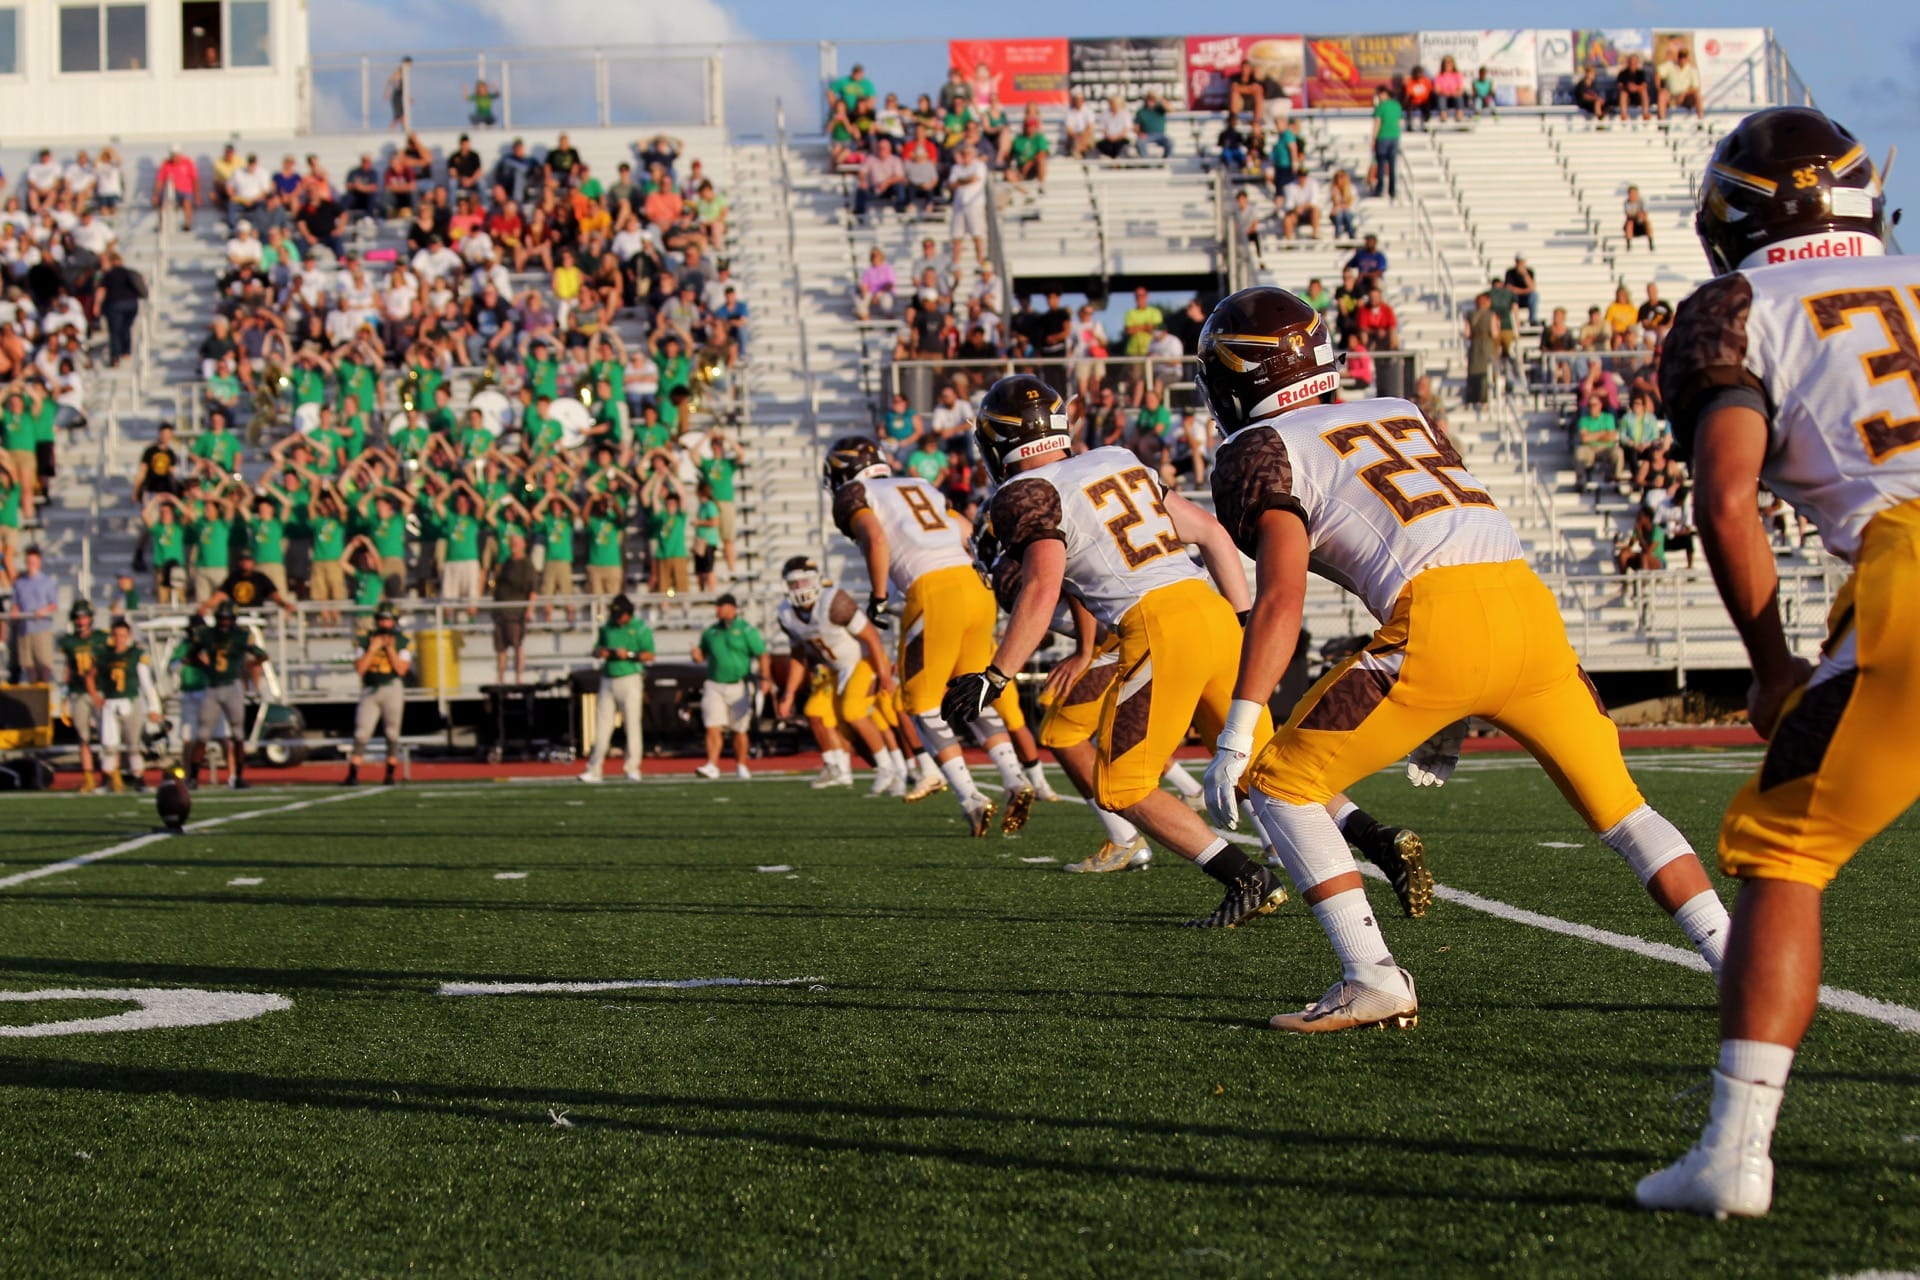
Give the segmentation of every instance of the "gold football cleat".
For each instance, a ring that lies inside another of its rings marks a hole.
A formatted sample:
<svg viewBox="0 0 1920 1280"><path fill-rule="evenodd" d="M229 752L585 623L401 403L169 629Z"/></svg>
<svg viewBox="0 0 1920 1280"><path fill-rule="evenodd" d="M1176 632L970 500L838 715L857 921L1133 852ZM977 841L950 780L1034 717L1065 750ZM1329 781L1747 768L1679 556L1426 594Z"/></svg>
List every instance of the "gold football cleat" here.
<svg viewBox="0 0 1920 1280"><path fill-rule="evenodd" d="M929 774L923 776L905 791L903 798L906 803L914 803L933 795L949 789L945 780L937 774Z"/></svg>
<svg viewBox="0 0 1920 1280"><path fill-rule="evenodd" d="M1065 872L1079 874L1100 874L1138 869L1145 870L1151 865L1151 854L1146 837L1140 834L1131 842L1123 844L1112 841L1105 842L1099 851L1084 860L1063 866Z"/></svg>
<svg viewBox="0 0 1920 1280"><path fill-rule="evenodd" d="M978 838L984 837L988 833L997 810L993 803L983 797L977 807L967 805L965 812L970 824L971 836Z"/></svg>
<svg viewBox="0 0 1920 1280"><path fill-rule="evenodd" d="M1002 835L1015 835L1025 826L1036 799L1035 789L1028 784L1006 792L1004 814L1001 824Z"/></svg>

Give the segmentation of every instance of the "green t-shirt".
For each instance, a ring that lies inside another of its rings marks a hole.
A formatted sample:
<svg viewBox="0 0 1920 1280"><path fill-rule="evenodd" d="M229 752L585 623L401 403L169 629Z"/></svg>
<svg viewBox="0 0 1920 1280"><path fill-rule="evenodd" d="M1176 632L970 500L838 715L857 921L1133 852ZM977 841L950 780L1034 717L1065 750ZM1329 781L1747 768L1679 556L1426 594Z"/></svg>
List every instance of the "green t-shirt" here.
<svg viewBox="0 0 1920 1280"><path fill-rule="evenodd" d="M722 541L718 527L719 507L715 501L708 499L700 502L694 516L694 534L697 540L711 547L719 547Z"/></svg>
<svg viewBox="0 0 1920 1280"><path fill-rule="evenodd" d="M247 520L246 531L249 546L258 565L283 565L285 561L286 522L278 516L256 517Z"/></svg>
<svg viewBox="0 0 1920 1280"><path fill-rule="evenodd" d="M647 519L654 557L664 559L675 559L688 557L688 517L684 511L661 510L652 513Z"/></svg>
<svg viewBox="0 0 1920 1280"><path fill-rule="evenodd" d="M369 535L378 554L384 558L405 557L407 543L407 523L405 515L397 511L381 517L376 510L370 518Z"/></svg>
<svg viewBox="0 0 1920 1280"><path fill-rule="evenodd" d="M604 188L597 178L589 176L579 184L578 189L581 195L588 199L598 201L604 196Z"/></svg>
<svg viewBox="0 0 1920 1280"><path fill-rule="evenodd" d="M26 411L16 412L0 412L0 439L7 449L17 451L31 451L36 444L35 424L33 418Z"/></svg>
<svg viewBox="0 0 1920 1280"><path fill-rule="evenodd" d="M109 640L105 634L95 631L83 637L70 632L60 637L57 644L65 664L66 676L66 688L69 694L85 694L87 690L87 678L100 664ZM104 695L108 692L103 686L99 691Z"/></svg>
<svg viewBox="0 0 1920 1280"><path fill-rule="evenodd" d="M186 564L186 527L176 522L160 522L150 526L151 558L156 567L169 564Z"/></svg>
<svg viewBox="0 0 1920 1280"><path fill-rule="evenodd" d="M547 514L539 518L538 529L543 544L547 563L572 565L574 555L574 526L572 517L564 511L550 509Z"/></svg>
<svg viewBox="0 0 1920 1280"><path fill-rule="evenodd" d="M1137 127L1148 136L1164 135L1166 131L1167 112L1164 108L1144 105L1135 112L1134 120Z"/></svg>
<svg viewBox="0 0 1920 1280"><path fill-rule="evenodd" d="M463 456L469 459L480 459L495 445L495 437L482 427L467 427L461 429L455 438L457 446Z"/></svg>
<svg viewBox="0 0 1920 1280"><path fill-rule="evenodd" d="M199 692L207 687L206 672L191 660L192 644L184 637L175 647L171 661L178 669L177 686L182 693Z"/></svg>
<svg viewBox="0 0 1920 1280"><path fill-rule="evenodd" d="M856 78L851 75L846 75L833 80L829 86L830 92L844 102L850 112L854 110L862 100L873 98L876 91L871 80L864 76Z"/></svg>
<svg viewBox="0 0 1920 1280"><path fill-rule="evenodd" d="M59 406L53 399L49 398L41 401L38 407L29 411L34 418L35 438L37 444L53 444L55 440L55 424Z"/></svg>
<svg viewBox="0 0 1920 1280"><path fill-rule="evenodd" d="M230 567L230 548L234 520L224 517L203 516L188 525L195 550L197 567L204 570L224 570Z"/></svg>
<svg viewBox="0 0 1920 1280"><path fill-rule="evenodd" d="M411 647L405 634L396 630L393 634L395 652L391 655L384 647L370 662L361 678L363 685L370 687L380 687L401 680L402 676L395 668L393 657L406 652ZM379 634L377 630L371 630L361 639L360 652L364 655L372 650L374 637Z"/></svg>
<svg viewBox="0 0 1920 1280"><path fill-rule="evenodd" d="M592 567L618 567L622 565L622 539L624 522L597 514L586 517L589 546L587 564Z"/></svg>
<svg viewBox="0 0 1920 1280"><path fill-rule="evenodd" d="M1051 147L1044 132L1017 134L1011 143L1011 152L1017 162L1024 164L1036 157L1047 153Z"/></svg>
<svg viewBox="0 0 1920 1280"><path fill-rule="evenodd" d="M360 569L353 572L351 588L354 604L363 610L370 610L376 607L384 596L385 588L385 580L377 570L367 569Z"/></svg>
<svg viewBox="0 0 1920 1280"><path fill-rule="evenodd" d="M673 439L672 432L664 423L657 421L651 424L643 424L635 427L635 444L642 454L652 449L666 447Z"/></svg>
<svg viewBox="0 0 1920 1280"><path fill-rule="evenodd" d="M1399 102L1390 97L1377 102L1373 110L1373 117L1378 122L1377 139L1381 141L1398 140L1402 134L1402 123L1404 110Z"/></svg>
<svg viewBox="0 0 1920 1280"><path fill-rule="evenodd" d="M1164 403L1151 411L1142 407L1137 418L1136 427L1142 430L1149 430L1162 437L1166 436L1171 425L1171 419L1169 407Z"/></svg>
<svg viewBox="0 0 1920 1280"><path fill-rule="evenodd" d="M698 466L701 473L708 482L714 499L720 502L734 502L736 494L735 479L740 464L732 457L709 457L699 460Z"/></svg>
<svg viewBox="0 0 1920 1280"><path fill-rule="evenodd" d="M617 360L604 359L593 362L590 367L588 383L595 386L602 379L609 384L612 399L616 401L625 401L625 365Z"/></svg>
<svg viewBox="0 0 1920 1280"><path fill-rule="evenodd" d="M323 514L309 507L307 514L307 521L312 537L312 558L316 561L337 561L344 558L347 535L346 523L338 516L330 513Z"/></svg>
<svg viewBox="0 0 1920 1280"><path fill-rule="evenodd" d="M685 353L670 357L662 352L655 355L654 359L658 375L658 387L655 400L661 405L662 420L666 420L670 404L670 393L676 388L691 385L691 360Z"/></svg>
<svg viewBox="0 0 1920 1280"><path fill-rule="evenodd" d="M209 460L222 472L231 472L237 469L242 447L240 441L231 431L223 430L204 433L195 439L190 446L190 451L194 456Z"/></svg>
<svg viewBox="0 0 1920 1280"><path fill-rule="evenodd" d="M755 626L736 617L731 623L710 625L700 636L698 646L707 663L708 678L719 683L734 683L747 679L755 669L754 659L767 651L764 640Z"/></svg>
<svg viewBox="0 0 1920 1280"><path fill-rule="evenodd" d="M916 434L915 416L911 410L888 411L885 422L885 433L888 439L898 442L910 439Z"/></svg>
<svg viewBox="0 0 1920 1280"><path fill-rule="evenodd" d="M909 454L906 460L906 470L929 484L936 484L946 468L947 456L943 451L920 449Z"/></svg>
<svg viewBox="0 0 1920 1280"><path fill-rule="evenodd" d="M1618 424L1613 414L1603 411L1595 415L1582 414L1577 421L1577 427L1582 439L1604 434L1617 434Z"/></svg>
<svg viewBox="0 0 1920 1280"><path fill-rule="evenodd" d="M311 366L302 366L295 369L291 376L293 403L296 408L309 403L323 403L326 398L326 374L322 369Z"/></svg>
<svg viewBox="0 0 1920 1280"><path fill-rule="evenodd" d="M404 372L412 377L416 388L413 394L413 403L424 410L435 403L435 391L445 380L444 376L438 369L410 364Z"/></svg>
<svg viewBox="0 0 1920 1280"><path fill-rule="evenodd" d="M444 524L444 533L447 543L447 559L449 563L478 561L480 557L480 542L481 524L476 516L450 511L443 514Z"/></svg>
<svg viewBox="0 0 1920 1280"><path fill-rule="evenodd" d="M336 382L342 403L355 405L360 413L370 415L374 411L377 389L377 373L372 367L350 360L341 360L336 367Z"/></svg>
<svg viewBox="0 0 1920 1280"><path fill-rule="evenodd" d="M564 438L564 430L560 423L550 418L536 418L530 425L526 433L527 450L533 457L543 457L558 451Z"/></svg>
<svg viewBox="0 0 1920 1280"><path fill-rule="evenodd" d="M391 433L390 442L397 453L404 459L417 459L423 455L430 441L430 433L424 425L407 425Z"/></svg>
<svg viewBox="0 0 1920 1280"><path fill-rule="evenodd" d="M305 437L314 454L314 470L320 474L329 476L338 472L341 466L340 456L347 443L337 428L317 427Z"/></svg>
<svg viewBox="0 0 1920 1280"><path fill-rule="evenodd" d="M0 476L0 528L18 529L20 525L20 511L22 495L20 486L9 479Z"/></svg>
<svg viewBox="0 0 1920 1280"><path fill-rule="evenodd" d="M598 630L594 648L635 655L655 652L655 639L649 625L635 617L623 625L617 626L604 622ZM638 674L643 670L642 663L635 657L618 657L608 656L603 659L606 674L612 678Z"/></svg>
<svg viewBox="0 0 1920 1280"><path fill-rule="evenodd" d="M242 395L242 387L238 375L216 373L207 379L207 390L209 397L217 403L225 405L236 404Z"/></svg>
<svg viewBox="0 0 1920 1280"><path fill-rule="evenodd" d="M528 355L525 360L529 385L532 389L536 398L543 395L551 399L558 396L558 362L552 358L540 359Z"/></svg>

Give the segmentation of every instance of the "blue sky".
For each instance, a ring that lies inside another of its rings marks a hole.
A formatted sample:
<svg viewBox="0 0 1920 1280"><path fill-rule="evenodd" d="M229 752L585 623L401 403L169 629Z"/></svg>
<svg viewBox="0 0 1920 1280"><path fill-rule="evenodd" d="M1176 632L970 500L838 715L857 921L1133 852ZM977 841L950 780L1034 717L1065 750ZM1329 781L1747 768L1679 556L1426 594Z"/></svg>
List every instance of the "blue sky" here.
<svg viewBox="0 0 1920 1280"><path fill-rule="evenodd" d="M437 49L544 45L605 46L723 40L772 42L834 40L842 47L841 66L864 60L881 90L917 91L938 82L947 38L1010 35L1144 35L1183 32L1179 6L1145 0L1104 0L1099 6L1037 6L1030 0L968 0L967 4L881 6L864 0L468 0L330 0L310 7L312 47L317 54L410 52L425 61ZM1323 9L1306 25L1316 30L1401 30L1455 27L1606 27L1771 26L1820 105L1862 137L1877 161L1899 148L1889 194L1920 218L1920 16L1902 6L1853 0L1791 5L1775 0L1658 5L1643 2L1573 5L1525 0L1488 0L1472 6L1374 0L1347 26ZM817 54L792 46L740 52L728 60L730 126L759 131L767 97L809 95ZM1237 19L1230 9L1210 12L1193 30L1275 29L1276 19Z"/></svg>

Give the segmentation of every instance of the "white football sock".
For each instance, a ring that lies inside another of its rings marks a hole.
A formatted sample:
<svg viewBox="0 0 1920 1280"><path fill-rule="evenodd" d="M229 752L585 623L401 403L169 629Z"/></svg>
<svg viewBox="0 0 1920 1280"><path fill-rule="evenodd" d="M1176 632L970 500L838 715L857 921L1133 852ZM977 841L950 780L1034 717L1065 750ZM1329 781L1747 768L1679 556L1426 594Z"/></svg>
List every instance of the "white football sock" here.
<svg viewBox="0 0 1920 1280"><path fill-rule="evenodd" d="M1137 827L1121 815L1095 806L1094 811L1104 830L1108 839L1117 844L1127 845L1139 837Z"/></svg>
<svg viewBox="0 0 1920 1280"><path fill-rule="evenodd" d="M1730 916L1719 896L1709 887L1685 902L1672 917L1709 965L1717 981L1720 973L1730 932Z"/></svg>
<svg viewBox="0 0 1920 1280"><path fill-rule="evenodd" d="M1202 794L1202 786L1178 762L1170 762L1162 775L1163 780L1169 784L1184 797L1194 797Z"/></svg>
<svg viewBox="0 0 1920 1280"><path fill-rule="evenodd" d="M1222 838L1217 838L1192 859L1196 867L1204 868L1215 856L1229 847L1228 842Z"/></svg>
<svg viewBox="0 0 1920 1280"><path fill-rule="evenodd" d="M922 779L930 779L942 776L942 771L931 755L924 751L918 751L914 758L914 763Z"/></svg>
<svg viewBox="0 0 1920 1280"><path fill-rule="evenodd" d="M895 775L904 780L912 776L908 762L902 751L896 748L886 750L886 757Z"/></svg>
<svg viewBox="0 0 1920 1280"><path fill-rule="evenodd" d="M1601 835L1601 840L1628 862L1644 887L1670 861L1694 855L1692 847L1673 824L1647 805L1643 804Z"/></svg>
<svg viewBox="0 0 1920 1280"><path fill-rule="evenodd" d="M980 793L970 773L963 755L957 756L939 765L939 770L964 805L975 801L980 797Z"/></svg>
<svg viewBox="0 0 1920 1280"><path fill-rule="evenodd" d="M1396 990L1401 983L1397 966L1385 941L1363 889L1351 889L1311 905L1312 909L1341 961L1345 979L1377 989Z"/></svg>
<svg viewBox="0 0 1920 1280"><path fill-rule="evenodd" d="M1033 786L1037 793L1044 792L1050 789L1045 773L1045 766L1037 760L1034 764L1024 767L1023 774L1027 781Z"/></svg>
<svg viewBox="0 0 1920 1280"><path fill-rule="evenodd" d="M1730 1039L1721 1041L1719 1063L1720 1073L1735 1080L1783 1089L1797 1052L1792 1047L1761 1041Z"/></svg>
<svg viewBox="0 0 1920 1280"><path fill-rule="evenodd" d="M1357 870L1349 846L1323 805L1296 805L1274 798L1255 788L1249 802L1259 826L1281 859L1296 887L1303 895L1323 881Z"/></svg>
<svg viewBox="0 0 1920 1280"><path fill-rule="evenodd" d="M1336 809L1330 812L1337 828L1344 830L1345 820L1360 807L1350 799L1345 801Z"/></svg>
<svg viewBox="0 0 1920 1280"><path fill-rule="evenodd" d="M1000 772L1004 788L1009 791L1016 791L1027 785L1026 779L1017 755L1010 742L1004 741L988 748L988 754Z"/></svg>

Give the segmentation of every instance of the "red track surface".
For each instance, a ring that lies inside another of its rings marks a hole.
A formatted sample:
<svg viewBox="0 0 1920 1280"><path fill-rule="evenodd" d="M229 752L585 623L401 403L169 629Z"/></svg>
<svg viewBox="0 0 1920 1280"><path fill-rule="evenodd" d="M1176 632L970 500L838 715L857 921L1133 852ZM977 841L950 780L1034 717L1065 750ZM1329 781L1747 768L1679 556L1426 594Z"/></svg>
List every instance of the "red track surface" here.
<svg viewBox="0 0 1920 1280"><path fill-rule="evenodd" d="M533 761L490 764L477 760L415 760L412 767L413 784L565 777L581 773L585 762L549 763ZM1759 745L1759 737L1747 726L1622 729L1620 736L1623 747L1672 749L1747 747ZM344 762L323 762L278 769L258 765L248 771L248 780L263 786L337 784L344 775ZM755 761L755 773L812 773L822 766L818 753L810 752ZM646 759L643 772L652 777L688 775L702 762L697 758ZM1519 751L1519 744L1507 736L1499 735L1467 739L1463 751L1474 754ZM82 778L76 769L57 773L54 790L78 790ZM1205 761L1209 753L1195 746L1181 751L1182 760ZM377 762L363 769L362 778L378 782L382 767ZM617 767L624 763L617 757L609 762L608 777L618 779ZM985 765L985 755L971 752L969 759ZM726 759L722 766L731 777L732 762Z"/></svg>

